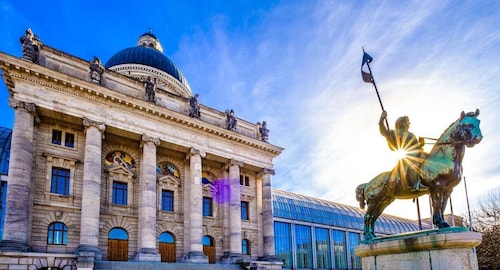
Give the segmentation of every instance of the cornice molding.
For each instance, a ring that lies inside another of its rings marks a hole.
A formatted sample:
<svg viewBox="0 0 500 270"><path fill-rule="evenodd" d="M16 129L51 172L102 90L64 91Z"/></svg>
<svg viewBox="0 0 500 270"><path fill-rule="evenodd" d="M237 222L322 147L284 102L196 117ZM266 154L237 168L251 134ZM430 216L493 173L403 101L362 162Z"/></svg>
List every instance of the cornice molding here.
<svg viewBox="0 0 500 270"><path fill-rule="evenodd" d="M208 133L223 138L268 152L276 156L280 154L284 149L280 147L251 138L235 132L228 132L222 127L215 126L209 123L201 121L163 107L160 107L144 101L89 82L85 80L55 71L2 53L0 53L0 65L4 73L8 73L9 78L21 80L46 87L87 100L94 103L98 103L146 117L162 121L167 121L180 124L186 128L193 129Z"/></svg>

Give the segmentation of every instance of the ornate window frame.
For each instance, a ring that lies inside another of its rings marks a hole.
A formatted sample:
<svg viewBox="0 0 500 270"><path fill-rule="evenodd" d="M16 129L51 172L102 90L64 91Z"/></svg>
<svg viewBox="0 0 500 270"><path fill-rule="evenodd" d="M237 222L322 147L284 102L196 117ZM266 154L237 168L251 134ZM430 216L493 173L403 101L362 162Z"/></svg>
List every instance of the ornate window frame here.
<svg viewBox="0 0 500 270"><path fill-rule="evenodd" d="M178 167L173 163L169 161L162 161L157 164L157 206L158 210L164 213L179 213L180 209L179 210L180 204L180 189L181 185L180 172ZM174 200L174 207L173 211L162 210L162 190L172 191ZM159 170L160 164L169 164L175 168L179 174L179 176L161 174Z"/></svg>
<svg viewBox="0 0 500 270"><path fill-rule="evenodd" d="M48 153L43 153L43 155L46 159L47 164L46 167L46 178L44 190L45 198L47 200L53 200L69 202L69 198L74 198L74 191L75 175L76 167L80 162L79 160L72 158L60 156ZM52 168L59 168L71 170L70 171L69 195L65 195L51 192L52 174Z"/></svg>

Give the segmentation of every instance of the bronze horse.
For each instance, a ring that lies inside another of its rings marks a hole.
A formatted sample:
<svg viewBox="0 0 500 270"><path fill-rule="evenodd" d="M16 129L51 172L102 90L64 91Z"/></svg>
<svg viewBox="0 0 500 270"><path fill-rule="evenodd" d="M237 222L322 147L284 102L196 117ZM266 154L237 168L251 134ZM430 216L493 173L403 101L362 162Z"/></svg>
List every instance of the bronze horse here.
<svg viewBox="0 0 500 270"><path fill-rule="evenodd" d="M479 111L474 112L462 113L459 119L450 125L443 133L437 141L428 156L423 159L414 158L413 166L409 166L408 172L403 172L400 166L396 166L393 170L379 174L368 183L361 184L356 189L356 198L363 210L366 202L368 207L364 216L364 232L366 241L376 237L374 231L374 224L385 208L396 199L408 199L418 197L425 194L430 194L433 216L433 223L440 228L449 227L444 218L444 211L449 197L454 187L460 182L462 175L462 162L465 151L465 146L472 147L482 141L482 134L479 126L480 122L477 118ZM423 185L429 189L414 189L410 183L416 183L419 179Z"/></svg>

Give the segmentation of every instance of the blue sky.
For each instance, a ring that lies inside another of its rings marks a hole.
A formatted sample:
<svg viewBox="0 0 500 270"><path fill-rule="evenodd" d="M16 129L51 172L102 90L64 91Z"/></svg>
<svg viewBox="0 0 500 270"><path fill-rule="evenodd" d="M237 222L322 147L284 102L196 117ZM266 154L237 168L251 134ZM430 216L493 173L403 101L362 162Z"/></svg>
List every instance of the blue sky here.
<svg viewBox="0 0 500 270"><path fill-rule="evenodd" d="M255 123L266 119L270 131L270 142L286 149L275 161L276 174L272 184L277 188L356 206L354 191L357 185L368 181L380 172L391 169L396 162L376 126L381 112L373 86L362 82L360 75L362 47L375 59L371 65L392 128L398 116L409 115L412 124L410 130L418 136L436 137L464 111L481 110L480 118L484 140L478 145L465 151L464 166L472 208L480 196L500 185L500 90L497 84L500 80L500 0L477 1L345 1L335 0L273 1L269 0L229 1L56 1L33 3L12 0L0 2L0 51L17 56L21 55L20 37L29 26L43 43L89 61L95 55L106 61L119 50L136 45L137 38L150 29L161 41L165 54L179 66L190 83L193 93L199 93L201 103L222 111L233 107L236 116ZM0 126L12 127L13 113L7 102L8 92L2 83L0 87ZM409 200L394 202L385 213L416 219L415 205ZM463 181L452 194L454 214L464 214L466 209ZM423 216L429 216L427 196L421 198Z"/></svg>

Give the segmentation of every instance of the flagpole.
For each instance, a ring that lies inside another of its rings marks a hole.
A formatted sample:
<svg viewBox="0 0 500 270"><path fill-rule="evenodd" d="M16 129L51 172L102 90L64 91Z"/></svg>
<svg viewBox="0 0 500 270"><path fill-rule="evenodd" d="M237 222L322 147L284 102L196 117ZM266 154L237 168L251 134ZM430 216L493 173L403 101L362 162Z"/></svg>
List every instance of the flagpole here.
<svg viewBox="0 0 500 270"><path fill-rule="evenodd" d="M368 60L366 63L368 67L369 73L370 71L371 81L374 87L380 104L382 111L385 111L384 107L382 103L380 95L374 79L373 74L370 67L369 62ZM389 126L387 118L385 118L385 122L388 129L389 129ZM362 47L363 53L365 53L364 48L365 47Z"/></svg>
<svg viewBox="0 0 500 270"><path fill-rule="evenodd" d="M464 176L463 178L465 190L467 206L469 218L469 223L470 227L469 229L472 233L473 229L472 218L470 208L468 194L466 181L466 177ZM476 247L473 247L473 253L476 253Z"/></svg>

